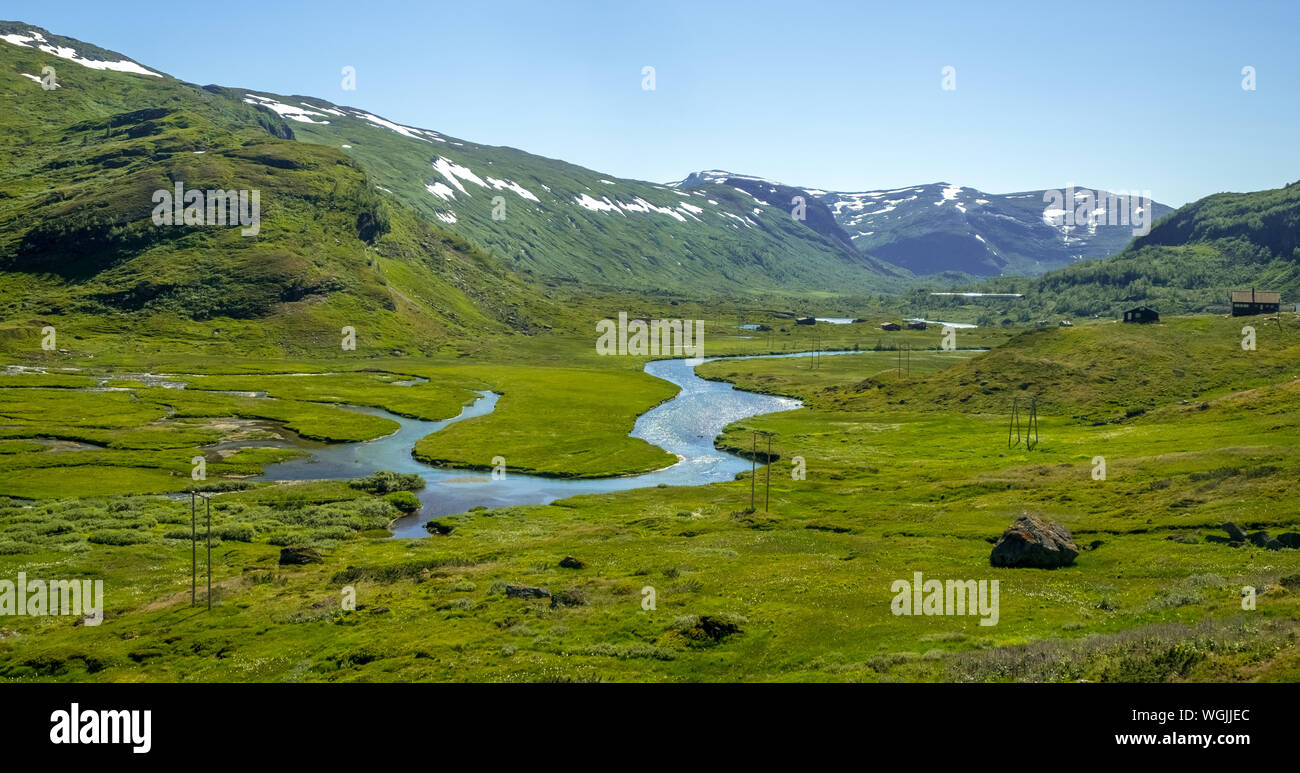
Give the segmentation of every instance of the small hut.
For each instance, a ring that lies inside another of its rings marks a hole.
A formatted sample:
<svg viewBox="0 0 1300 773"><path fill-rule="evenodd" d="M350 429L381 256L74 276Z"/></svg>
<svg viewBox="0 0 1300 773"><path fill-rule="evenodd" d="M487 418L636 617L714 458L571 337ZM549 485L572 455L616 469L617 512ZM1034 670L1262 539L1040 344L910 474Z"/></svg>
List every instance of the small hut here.
<svg viewBox="0 0 1300 773"><path fill-rule="evenodd" d="M923 321L919 320L908 321L907 326L909 330L927 330L927 323Z"/></svg>
<svg viewBox="0 0 1300 773"><path fill-rule="evenodd" d="M814 325L817 320L813 317L807 316L805 317L798 317L795 321L797 325Z"/></svg>
<svg viewBox="0 0 1300 773"><path fill-rule="evenodd" d="M1132 323L1145 324L1159 322L1159 315L1157 311L1146 306L1141 306L1124 312L1123 321L1126 323Z"/></svg>
<svg viewBox="0 0 1300 773"><path fill-rule="evenodd" d="M1258 291L1253 288L1248 291L1235 291L1231 292L1232 316L1252 316L1256 315L1278 313L1281 306L1281 293L1273 291Z"/></svg>
<svg viewBox="0 0 1300 773"><path fill-rule="evenodd" d="M886 322L881 325L881 329L885 331L897 331L901 330L901 326L899 324L892 322Z"/></svg>

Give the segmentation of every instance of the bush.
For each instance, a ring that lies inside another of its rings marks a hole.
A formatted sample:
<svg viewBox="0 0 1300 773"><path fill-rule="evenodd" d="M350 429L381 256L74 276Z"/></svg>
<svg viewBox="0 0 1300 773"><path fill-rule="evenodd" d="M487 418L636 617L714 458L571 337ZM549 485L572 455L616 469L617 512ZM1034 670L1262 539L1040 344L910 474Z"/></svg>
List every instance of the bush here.
<svg viewBox="0 0 1300 773"><path fill-rule="evenodd" d="M251 524L228 524L213 529L213 535L224 541L241 542L252 542L256 535L256 530Z"/></svg>
<svg viewBox="0 0 1300 773"><path fill-rule="evenodd" d="M119 530L107 529L93 532L87 537L87 541L94 544L121 546L146 543L150 541L149 536L140 532L131 530Z"/></svg>
<svg viewBox="0 0 1300 773"><path fill-rule="evenodd" d="M414 512L420 508L421 504L416 496L409 491L396 491L385 496L385 499L392 504L399 510L406 513L410 513Z"/></svg>
<svg viewBox="0 0 1300 773"><path fill-rule="evenodd" d="M367 477L351 481L349 485L354 488L376 494L386 494L398 491L416 491L424 488L426 482L417 474L401 474L390 471L379 471Z"/></svg>

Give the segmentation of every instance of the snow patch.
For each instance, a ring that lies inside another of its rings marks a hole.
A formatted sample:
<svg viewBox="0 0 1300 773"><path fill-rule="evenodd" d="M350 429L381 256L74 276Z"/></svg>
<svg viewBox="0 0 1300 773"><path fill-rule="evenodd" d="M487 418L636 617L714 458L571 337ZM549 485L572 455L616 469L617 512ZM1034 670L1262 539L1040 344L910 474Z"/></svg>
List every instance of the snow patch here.
<svg viewBox="0 0 1300 773"><path fill-rule="evenodd" d="M426 185L426 190L430 193L438 196L446 200L455 199L455 193L452 189L440 181L430 185Z"/></svg>
<svg viewBox="0 0 1300 773"><path fill-rule="evenodd" d="M410 138L428 142L431 141L419 135L420 130L400 125L374 115L361 111L354 111L354 115L382 128L386 128Z"/></svg>
<svg viewBox="0 0 1300 773"><path fill-rule="evenodd" d="M500 180L489 176L486 181L495 189L507 189L511 190L523 198L538 202L540 201L534 194L513 181L505 180Z"/></svg>
<svg viewBox="0 0 1300 773"><path fill-rule="evenodd" d="M489 187L487 183L466 167L457 164L443 157L439 157L433 164L434 169L444 176L449 182L463 193L469 195L460 180L472 182L484 188Z"/></svg>
<svg viewBox="0 0 1300 773"><path fill-rule="evenodd" d="M88 68L98 70L106 70L152 76L162 78L161 74L147 69L130 60L109 61L87 59L78 55L77 51L71 47L57 46L49 43L42 34L30 29L26 35L20 33L0 35L0 38L14 45L24 47L35 48L58 57L69 60ZM28 43L37 43L34 47Z"/></svg>
<svg viewBox="0 0 1300 773"><path fill-rule="evenodd" d="M313 120L310 116L324 117L323 113L292 105L279 102L273 99L253 94L246 94L243 100L245 103L263 106L288 119L300 122L315 124L328 124L329 120Z"/></svg>

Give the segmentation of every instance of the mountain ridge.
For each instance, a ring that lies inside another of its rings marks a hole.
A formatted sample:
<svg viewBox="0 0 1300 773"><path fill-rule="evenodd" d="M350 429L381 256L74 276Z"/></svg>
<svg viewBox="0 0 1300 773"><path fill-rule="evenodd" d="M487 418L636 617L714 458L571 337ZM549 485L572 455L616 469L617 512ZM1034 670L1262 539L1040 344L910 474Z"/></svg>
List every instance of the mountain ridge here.
<svg viewBox="0 0 1300 773"><path fill-rule="evenodd" d="M1122 250L1137 233L1131 223L1088 222L1076 227L1059 214L1052 220L1048 194L1059 192L1062 198L1073 190L1077 202L1084 194L1103 201L1104 189L1068 185L1063 188L993 194L943 181L894 189L847 192L789 186L765 178L719 170L697 171L670 186L688 188L709 184L767 187L773 191L802 191L815 198L831 211L840 234L862 253L922 276L956 272L980 276L1011 274L1032 276L1079 261L1106 257ZM1174 209L1152 201L1152 213L1143 213L1148 226ZM1124 208L1140 207L1137 197L1122 197Z"/></svg>

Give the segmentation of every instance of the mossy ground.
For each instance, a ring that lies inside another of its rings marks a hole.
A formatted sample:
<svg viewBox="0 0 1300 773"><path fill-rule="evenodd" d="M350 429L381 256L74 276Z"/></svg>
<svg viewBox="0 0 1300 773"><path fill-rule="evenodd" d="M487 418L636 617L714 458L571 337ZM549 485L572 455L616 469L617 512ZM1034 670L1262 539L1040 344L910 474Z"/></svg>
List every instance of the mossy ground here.
<svg viewBox="0 0 1300 773"><path fill-rule="evenodd" d="M809 408L736 423L719 445L747 448L751 429L772 431L771 505L763 507L766 468L759 467L757 510L749 510L750 480L577 497L546 506L477 510L445 519L451 534L422 540L388 540L382 526L401 512L388 500L338 483L275 485L221 493L214 499L214 611L189 609L189 501L80 490L76 481L122 479L122 487L149 493L119 470L154 470L188 482L188 453L222 431L186 421L241 414L240 398L218 393L133 387L130 392L79 392L45 383L4 389L22 409L11 417L8 444L32 443L45 420L84 438L128 437L120 449L37 450L23 444L0 456L37 502L0 507L0 575L104 578L108 612L100 628L75 625L69 618L5 618L0 674L14 680L1265 680L1300 678L1294 654L1300 613L1300 551L1236 548L1207 539L1228 519L1250 530L1300 531L1293 482L1300 476L1300 349L1287 343L1289 318L1276 339L1261 334L1259 350L1240 350L1241 321L1208 317L1167 320L1161 327L1096 326L1025 332L987 352L920 352L938 331L917 334L911 376L897 374L892 350L823 359L721 361L700 367L701 374L803 398ZM343 410L312 400L347 396L395 408L398 374L429 377L423 404L404 406L430 416L458 410L464 389L527 394L451 447L472 462L485 438L515 438L539 401L559 413L550 418L625 465L621 444L631 419L664 396L647 387L638 358L598 358L587 348L552 340L524 354L516 366L377 359L353 372L337 361L280 365L279 373L321 371L317 377L270 376L271 363L241 371L223 362L209 386L267 389L263 418L342 433L364 431L336 423L330 411ZM922 572L927 579L996 579L1001 583L999 623L980 627L978 617L893 616L892 582ZM1057 570L991 569L989 542L1028 509L1065 523L1085 549L1072 567ZM1043 398L1039 447L1007 449L1007 396L1040 393ZM122 466L31 466L30 458L73 454L121 454ZM564 397L585 370L603 394L608 420L582 423L581 407L598 396L580 390ZM508 597L506 584L577 590L566 604ZM325 563L291 568L276 565L281 544L315 545ZM268 459L241 455L209 466L210 479L241 473ZM545 461L546 430L514 456ZM764 350L741 337L712 353ZM1241 588L1258 590L1257 609L1242 610ZM806 480L791 478L793 456L804 457ZM345 585L357 593L356 610L341 607ZM1106 480L1093 479L1094 458L1106 458ZM643 609L644 589L653 588L656 609ZM581 570L559 565L565 556L581 558Z"/></svg>

